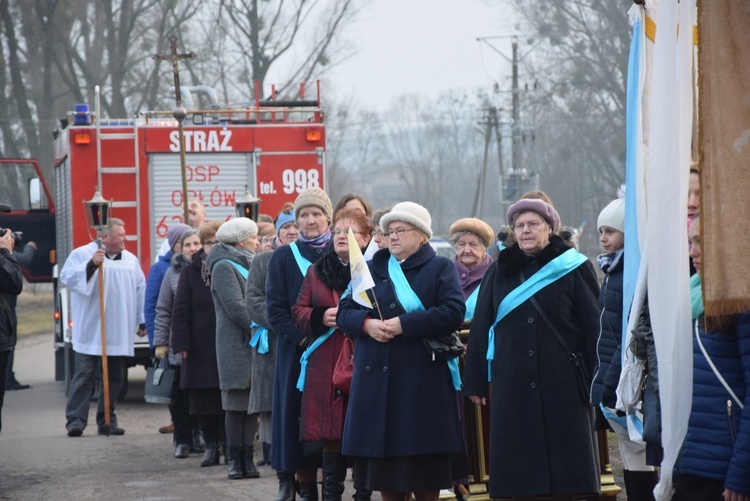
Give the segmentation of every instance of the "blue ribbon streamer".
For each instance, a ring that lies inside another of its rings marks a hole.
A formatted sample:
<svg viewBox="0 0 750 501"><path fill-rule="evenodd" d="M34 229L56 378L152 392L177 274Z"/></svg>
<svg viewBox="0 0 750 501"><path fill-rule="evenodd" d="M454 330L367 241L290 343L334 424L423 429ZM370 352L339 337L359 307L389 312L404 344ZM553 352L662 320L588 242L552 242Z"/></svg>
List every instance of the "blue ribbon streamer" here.
<svg viewBox="0 0 750 501"><path fill-rule="evenodd" d="M268 328L263 326L255 322L251 322L251 329L257 328L250 341L249 344L251 347L256 348L259 354L264 354L268 353L269 349L268 340Z"/></svg>
<svg viewBox="0 0 750 501"><path fill-rule="evenodd" d="M306 371L310 355L327 340L331 337L335 330L334 328L330 328L328 331L316 339L303 353L300 360L301 366L300 376L299 376L296 387L300 391L304 391L306 376Z"/></svg>
<svg viewBox="0 0 750 501"><path fill-rule="evenodd" d="M388 264L389 274L393 283L397 298L407 313L415 311L424 311L425 309L420 299L408 282L398 261L391 254ZM446 361L450 372L453 386L458 391L462 388L462 383L458 366L457 357Z"/></svg>

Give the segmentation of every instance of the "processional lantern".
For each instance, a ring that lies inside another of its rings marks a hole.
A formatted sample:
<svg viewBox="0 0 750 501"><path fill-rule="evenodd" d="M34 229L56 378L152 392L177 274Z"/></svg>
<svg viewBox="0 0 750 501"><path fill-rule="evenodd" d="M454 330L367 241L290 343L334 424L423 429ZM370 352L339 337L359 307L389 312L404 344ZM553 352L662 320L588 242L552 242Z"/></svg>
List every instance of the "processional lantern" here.
<svg viewBox="0 0 750 501"><path fill-rule="evenodd" d="M86 215L88 226L96 231L97 234L97 238L101 238L102 233L106 228L109 222L110 210L111 202L103 198L99 186L95 187L95 193L91 200L82 202L86 208Z"/></svg>
<svg viewBox="0 0 750 501"><path fill-rule="evenodd" d="M258 221L259 212L259 208L261 200L250 193L246 184L245 187L245 192L241 197L237 198L235 204L237 217L245 217L251 219L256 222Z"/></svg>

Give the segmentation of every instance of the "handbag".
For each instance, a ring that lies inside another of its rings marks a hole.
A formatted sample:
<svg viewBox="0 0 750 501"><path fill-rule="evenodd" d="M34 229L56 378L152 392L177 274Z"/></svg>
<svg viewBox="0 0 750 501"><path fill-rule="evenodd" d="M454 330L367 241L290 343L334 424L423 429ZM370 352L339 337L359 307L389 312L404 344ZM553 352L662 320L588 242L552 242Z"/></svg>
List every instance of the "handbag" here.
<svg viewBox="0 0 750 501"><path fill-rule="evenodd" d="M552 331L566 353L569 360L573 365L576 378L577 386L581 398L584 402L588 402L590 398L590 390L592 382L591 376L584 360L582 354L572 352L562 337L557 329L552 323L541 308L535 298L532 295L529 299L532 304L545 322ZM523 274L518 272L522 282L526 280Z"/></svg>
<svg viewBox="0 0 750 501"><path fill-rule="evenodd" d="M352 340L346 335L333 370L332 380L334 389L341 394L349 394L351 389L351 384L354 367L353 359L354 353L354 345Z"/></svg>
<svg viewBox="0 0 750 501"><path fill-rule="evenodd" d="M174 403L174 390L177 368L170 366L168 360L161 360L158 367L155 362L147 370L144 392L144 398L147 403L162 404L170 404Z"/></svg>
<svg viewBox="0 0 750 501"><path fill-rule="evenodd" d="M462 355L465 351L465 347L455 332L450 334L436 337L423 337L422 340L427 351L431 356L432 361L447 361Z"/></svg>

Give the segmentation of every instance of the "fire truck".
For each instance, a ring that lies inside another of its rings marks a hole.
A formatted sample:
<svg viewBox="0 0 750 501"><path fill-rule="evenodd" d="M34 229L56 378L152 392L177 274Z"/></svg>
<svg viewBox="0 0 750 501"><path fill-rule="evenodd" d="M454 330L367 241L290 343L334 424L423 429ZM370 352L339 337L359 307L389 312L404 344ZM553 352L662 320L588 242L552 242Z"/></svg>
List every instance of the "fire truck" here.
<svg viewBox="0 0 750 501"><path fill-rule="evenodd" d="M238 214L235 203L248 191L261 199L259 212L275 216L286 202L293 201L298 193L310 187L325 187L325 127L318 83L314 99L305 99L305 87L301 84L297 100L261 100L257 93L254 100L243 105L221 107L211 89L202 87L180 87L188 113L183 122L187 193L183 193L178 123L169 111L145 111L134 118L101 118L97 99L92 112L86 105L77 105L64 122L54 141L57 265L59 271L72 250L93 241L95 234L88 226L83 201L91 199L98 186L104 198L111 201L110 216L124 220L127 234L126 248L139 258L143 271L147 274L171 225L183 222L183 197L200 201L205 208L208 219L224 221ZM71 376L71 326L68 318L67 297L63 289L58 295L60 312L55 345L62 352L55 361L67 384ZM151 363L147 339L136 338L136 356L130 365ZM203 93L209 102L205 109L194 109L192 94Z"/></svg>

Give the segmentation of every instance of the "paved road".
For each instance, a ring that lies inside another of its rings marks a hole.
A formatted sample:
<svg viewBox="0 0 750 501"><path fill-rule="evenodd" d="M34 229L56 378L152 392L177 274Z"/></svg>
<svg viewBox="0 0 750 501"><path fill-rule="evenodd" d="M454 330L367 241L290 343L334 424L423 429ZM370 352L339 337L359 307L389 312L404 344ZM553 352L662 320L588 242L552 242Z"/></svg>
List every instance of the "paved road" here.
<svg viewBox="0 0 750 501"><path fill-rule="evenodd" d="M201 469L199 465L201 454L179 460L174 458L170 435L158 434L158 427L169 422L167 406L145 404L142 389L145 371L140 367L130 369L130 391L125 401L118 404L118 424L126 430L125 436L116 437L96 436L96 426L88 426L81 438L70 438L66 436L64 410L66 401L62 383L54 382L54 365L52 334L26 337L20 340L16 350L15 370L19 381L33 385L30 390L7 392L3 412L3 428L0 434L0 500L81 500L90 499L125 500L173 500L240 499L254 501L274 500L277 489L275 473L268 467L260 468L261 478L249 480L227 480L225 465ZM95 423L95 403L91 404L89 423ZM351 499L352 485L348 478L346 498Z"/></svg>

